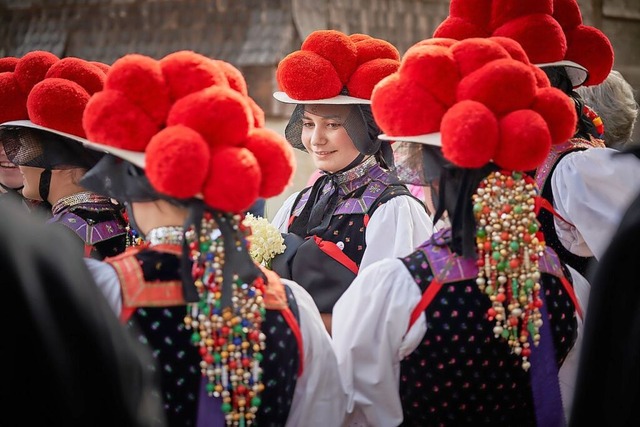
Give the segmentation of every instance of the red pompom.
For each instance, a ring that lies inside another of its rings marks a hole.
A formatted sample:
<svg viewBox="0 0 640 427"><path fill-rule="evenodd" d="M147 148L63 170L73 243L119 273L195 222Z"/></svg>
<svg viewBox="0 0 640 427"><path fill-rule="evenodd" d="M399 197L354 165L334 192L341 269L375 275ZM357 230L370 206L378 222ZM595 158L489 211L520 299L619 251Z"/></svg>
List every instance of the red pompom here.
<svg viewBox="0 0 640 427"><path fill-rule="evenodd" d="M48 70L55 62L59 61L59 58L55 55L49 52L43 51L33 51L24 55L17 63L14 71L18 82L23 91L28 94L35 84L43 80Z"/></svg>
<svg viewBox="0 0 640 427"><path fill-rule="evenodd" d="M568 47L565 59L575 62L587 68L589 75L587 81L583 84L586 86L596 85L604 81L608 76L613 67L614 59L614 53L612 45L606 36L599 30L593 27L581 25L568 34Z"/></svg>
<svg viewBox="0 0 640 427"><path fill-rule="evenodd" d="M256 158L246 147L227 147L215 148L211 153L211 159L208 176L203 191L204 201L208 206L221 211L238 213L246 211L255 201L259 195L261 176L260 167Z"/></svg>
<svg viewBox="0 0 640 427"><path fill-rule="evenodd" d="M230 87L226 76L222 69L211 59L203 55L190 51L184 50L169 54L160 60L161 69L170 91L171 98L174 102L188 95L212 86Z"/></svg>
<svg viewBox="0 0 640 427"><path fill-rule="evenodd" d="M449 109L442 119L441 132L442 150L444 157L456 165L463 168L479 168L488 163L494 157L499 137L498 122L494 114L483 104L473 101L462 101Z"/></svg>
<svg viewBox="0 0 640 427"><path fill-rule="evenodd" d="M339 31L333 30L318 30L311 33L305 40L302 45L301 50L314 52L329 61L335 69L340 80L343 85L347 83L351 75L354 71L357 65L357 48L355 42L345 34ZM314 81L315 84L324 84L324 80Z"/></svg>
<svg viewBox="0 0 640 427"><path fill-rule="evenodd" d="M483 65L495 60L511 58L509 53L499 44L488 39L474 38L463 40L450 47L452 54L458 65L459 72L462 77L478 69Z"/></svg>
<svg viewBox="0 0 640 427"><path fill-rule="evenodd" d="M364 63L375 59L384 58L394 60L400 62L400 54L396 47L386 41L381 39L369 38L360 41L356 43L357 51L357 64L358 66Z"/></svg>
<svg viewBox="0 0 640 427"><path fill-rule="evenodd" d="M99 68L105 75L109 72L110 68L110 66L109 65L102 62L96 61L89 61L89 63Z"/></svg>
<svg viewBox="0 0 640 427"><path fill-rule="evenodd" d="M397 71L401 62L391 59L381 58L368 61L359 66L352 75L347 85L348 92L352 96L364 99L370 99L372 90L377 83L385 77Z"/></svg>
<svg viewBox="0 0 640 427"><path fill-rule="evenodd" d="M245 147L251 151L257 159L261 172L261 178L259 196L264 198L268 198L276 196L282 193L291 182L295 169L295 159L292 147L282 136L273 130L263 128L261 129L255 129L250 133L248 138L245 143Z"/></svg>
<svg viewBox="0 0 640 427"><path fill-rule="evenodd" d="M315 100L331 98L340 94L343 84L338 75L336 70L330 62L314 52L300 51L296 51L286 56L278 65L276 75L279 86L289 97L299 100Z"/></svg>
<svg viewBox="0 0 640 427"><path fill-rule="evenodd" d="M457 100L471 99L483 103L497 115L501 116L507 112L530 107L536 93L536 80L530 66L511 59L501 59L487 64L462 79L457 89Z"/></svg>
<svg viewBox="0 0 640 427"><path fill-rule="evenodd" d="M102 90L105 82L105 73L97 67L80 58L68 57L60 60L53 64L46 73L46 78L60 78L70 80L78 84L86 90L91 95Z"/></svg>
<svg viewBox="0 0 640 427"><path fill-rule="evenodd" d="M532 14L511 20L495 30L493 35L511 38L517 41L527 53L529 59L532 63L537 64L559 61L564 59L567 48L567 44L564 32L558 23L550 15L542 14Z"/></svg>
<svg viewBox="0 0 640 427"><path fill-rule="evenodd" d="M453 16L449 16L437 27L433 34L433 38L449 38L457 40L463 40L468 38L489 37L490 33L482 27L476 25L468 21Z"/></svg>
<svg viewBox="0 0 640 427"><path fill-rule="evenodd" d="M550 87L551 85L550 81L546 73L540 68L532 65L531 69L535 76L536 80L536 86L539 88L543 88Z"/></svg>
<svg viewBox="0 0 640 427"><path fill-rule="evenodd" d="M0 58L0 73L5 72L13 72L19 60L17 57L2 57L4 58Z"/></svg>
<svg viewBox="0 0 640 427"><path fill-rule="evenodd" d="M413 80L432 94L438 101L447 106L453 105L456 101L456 88L460 78L458 68L450 49L441 46L433 45L415 45L408 50L403 59L400 71L403 79Z"/></svg>
<svg viewBox="0 0 640 427"><path fill-rule="evenodd" d="M539 90L533 103L531 109L539 113L548 125L551 138L553 144L565 142L575 134L577 123L577 117L574 102L568 96L558 89L550 87Z"/></svg>
<svg viewBox="0 0 640 427"><path fill-rule="evenodd" d="M416 43L408 49L404 56L408 55L414 47L419 48L417 47L424 46L439 46L447 48L458 42L458 40L450 38L432 38L426 39L420 41Z"/></svg>
<svg viewBox="0 0 640 427"><path fill-rule="evenodd" d="M246 137L254 124L254 116L244 96L229 87L212 86L206 89L193 93L182 98L175 103L170 110L167 122L168 126L180 124L190 127L201 134L211 147L227 145L240 145Z"/></svg>
<svg viewBox="0 0 640 427"><path fill-rule="evenodd" d="M137 54L128 54L115 61L108 74L105 84L105 90L116 90L126 94L130 101L137 106L160 127L164 126L170 106L170 99L168 90L159 62L150 57Z"/></svg>
<svg viewBox="0 0 640 427"><path fill-rule="evenodd" d="M59 131L82 137L86 136L82 125L83 113L90 97L86 90L76 83L69 80L57 78L48 78L36 84L29 93L27 100L27 110L31 121L36 124Z"/></svg>
<svg viewBox="0 0 640 427"><path fill-rule="evenodd" d="M16 120L28 119L28 114L26 106L27 99L27 95L21 88L16 78L14 73L8 72L0 73L0 98L2 101L0 104L0 123Z"/></svg>
<svg viewBox="0 0 640 427"><path fill-rule="evenodd" d="M492 0L451 0L450 5L450 15L454 17L460 18L481 27L487 27L490 17Z"/></svg>
<svg viewBox="0 0 640 427"><path fill-rule="evenodd" d="M349 37L352 41L356 43L360 41L368 39L372 39L373 37L369 35L360 33L355 33L350 35L349 36Z"/></svg>
<svg viewBox="0 0 640 427"><path fill-rule="evenodd" d="M160 130L159 126L139 107L131 102L122 92L114 90L105 90L92 95L83 114L83 126L89 140L118 148L141 152L144 151L151 138Z"/></svg>
<svg viewBox="0 0 640 427"><path fill-rule="evenodd" d="M436 100L432 95L410 78L406 79L402 78L400 74L395 73L382 80L374 89L372 95L372 112L376 122L384 134L396 136L413 136L439 132L440 122L446 110L445 106Z"/></svg>
<svg viewBox="0 0 640 427"><path fill-rule="evenodd" d="M262 109L252 98L247 96L245 99L250 107L254 119L253 123L253 127L260 128L264 127L266 122L265 115L264 111Z"/></svg>
<svg viewBox="0 0 640 427"><path fill-rule="evenodd" d="M210 160L210 151L206 141L196 131L181 125L166 127L153 137L146 148L145 159L145 173L153 187L161 193L179 199L191 198L200 193L207 177Z"/></svg>
<svg viewBox="0 0 640 427"><path fill-rule="evenodd" d="M524 50L520 44L516 41L510 38L494 36L488 39L493 42L497 43L505 49L513 59L517 60L526 64L530 64L529 58Z"/></svg>
<svg viewBox="0 0 640 427"><path fill-rule="evenodd" d="M509 170L526 171L536 169L545 159L550 151L551 139L547 125L542 117L537 112L530 110L519 110L510 113L500 119L499 125L500 133L500 143L493 161L500 167Z"/></svg>
<svg viewBox="0 0 640 427"><path fill-rule="evenodd" d="M565 31L565 33L569 32L583 23L583 22L579 6L576 0L553 0L553 16Z"/></svg>
<svg viewBox="0 0 640 427"><path fill-rule="evenodd" d="M222 60L216 59L212 61L222 70L226 77L230 87L245 96L248 96L248 89L247 84L240 70L230 63Z"/></svg>
<svg viewBox="0 0 640 427"><path fill-rule="evenodd" d="M492 11L490 26L491 29L495 29L501 26L505 23L516 18L528 15L537 14L544 14L551 15L553 11L553 0L537 0L533 1L505 0L493 0L491 7Z"/></svg>

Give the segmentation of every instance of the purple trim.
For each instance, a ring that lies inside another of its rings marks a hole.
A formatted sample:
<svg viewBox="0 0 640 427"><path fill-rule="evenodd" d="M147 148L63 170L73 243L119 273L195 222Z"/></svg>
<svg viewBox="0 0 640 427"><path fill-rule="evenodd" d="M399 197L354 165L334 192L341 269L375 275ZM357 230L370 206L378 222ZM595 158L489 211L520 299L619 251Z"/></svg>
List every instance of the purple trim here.
<svg viewBox="0 0 640 427"><path fill-rule="evenodd" d="M540 331L540 341L537 347L531 345L531 354L530 358L531 366L531 383L535 412L538 426L553 427L562 427L566 425L563 409L562 398L559 384L557 363L555 359L555 352L552 340L552 332L549 323L545 300L540 310L543 321Z"/></svg>
<svg viewBox="0 0 640 427"><path fill-rule="evenodd" d="M72 212L65 211L58 214L47 220L47 224L58 223L63 225L74 231L87 245L92 245L126 233L126 228L116 220L103 221L96 224L91 225L83 218Z"/></svg>
<svg viewBox="0 0 640 427"><path fill-rule="evenodd" d="M225 416L221 409L222 402L222 398L209 396L206 390L207 381L207 377L201 377L201 381L198 402L197 420L196 427L222 427L226 425L225 420Z"/></svg>

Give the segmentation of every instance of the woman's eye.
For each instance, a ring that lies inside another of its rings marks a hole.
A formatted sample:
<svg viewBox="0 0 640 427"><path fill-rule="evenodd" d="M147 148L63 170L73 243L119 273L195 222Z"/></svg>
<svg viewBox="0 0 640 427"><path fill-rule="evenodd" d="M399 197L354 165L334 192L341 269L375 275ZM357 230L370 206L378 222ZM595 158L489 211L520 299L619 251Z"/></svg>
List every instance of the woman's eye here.
<svg viewBox="0 0 640 427"><path fill-rule="evenodd" d="M335 129L340 127L342 125L339 123L329 123L327 126L330 128Z"/></svg>
<svg viewBox="0 0 640 427"><path fill-rule="evenodd" d="M314 126L314 123L312 122L303 122L302 125L303 127L310 128Z"/></svg>

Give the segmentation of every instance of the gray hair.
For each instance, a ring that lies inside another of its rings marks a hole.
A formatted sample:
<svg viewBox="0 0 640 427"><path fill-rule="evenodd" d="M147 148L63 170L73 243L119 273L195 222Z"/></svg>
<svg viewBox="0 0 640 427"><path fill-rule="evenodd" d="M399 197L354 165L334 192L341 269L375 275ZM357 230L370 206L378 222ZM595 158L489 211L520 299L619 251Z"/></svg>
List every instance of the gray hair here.
<svg viewBox="0 0 640 427"><path fill-rule="evenodd" d="M598 85L587 87L583 86L576 89L586 105L592 108L602 119L604 126L604 135L605 143L608 147L621 149L631 142L634 125L638 114L638 104L635 99L635 91L618 71L612 70L605 81Z"/></svg>

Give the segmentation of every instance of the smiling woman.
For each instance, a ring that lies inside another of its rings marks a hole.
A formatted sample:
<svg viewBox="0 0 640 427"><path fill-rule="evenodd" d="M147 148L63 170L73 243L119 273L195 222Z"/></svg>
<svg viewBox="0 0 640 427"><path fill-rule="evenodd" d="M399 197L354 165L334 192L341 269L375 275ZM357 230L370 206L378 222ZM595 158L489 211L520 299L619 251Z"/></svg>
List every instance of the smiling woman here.
<svg viewBox="0 0 640 427"><path fill-rule="evenodd" d="M23 185L22 176L17 166L8 160L4 147L0 140L0 193L6 193L12 190L19 190Z"/></svg>
<svg viewBox="0 0 640 427"><path fill-rule="evenodd" d="M398 182L393 172L393 154L390 143L379 139L380 131L373 117L369 104L372 89L377 82L398 69L400 53L386 41L361 34L348 35L332 30L314 32L304 41L301 50L292 53L280 62L277 72L278 82L283 91L273 94L280 102L297 104L284 132L292 147L309 153L314 164L322 173L315 183L290 196L271 221L285 236L286 251L273 259L272 267L276 272L301 284L312 295L330 333L333 306L357 275L359 269L382 258L406 255L422 240L430 237L433 227L422 202L414 198L406 187Z"/></svg>

